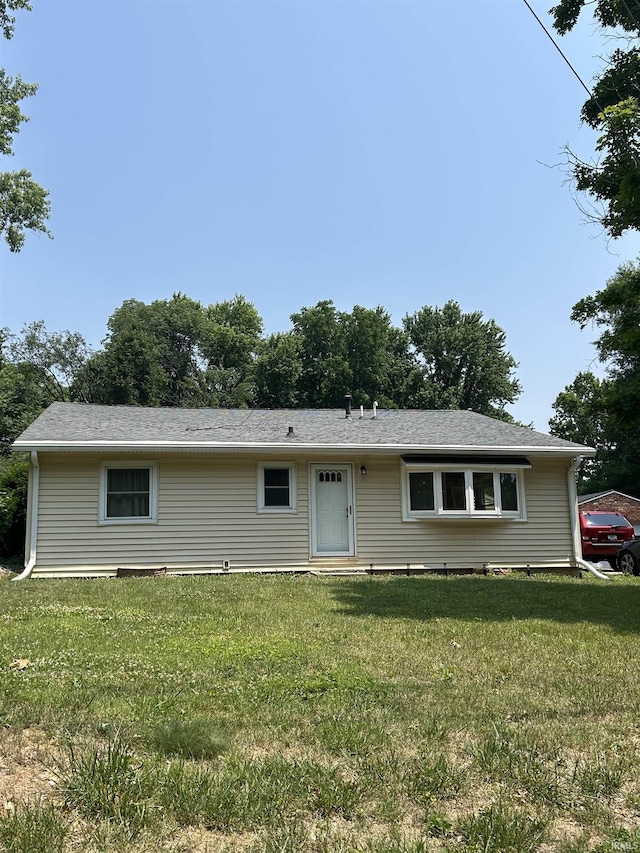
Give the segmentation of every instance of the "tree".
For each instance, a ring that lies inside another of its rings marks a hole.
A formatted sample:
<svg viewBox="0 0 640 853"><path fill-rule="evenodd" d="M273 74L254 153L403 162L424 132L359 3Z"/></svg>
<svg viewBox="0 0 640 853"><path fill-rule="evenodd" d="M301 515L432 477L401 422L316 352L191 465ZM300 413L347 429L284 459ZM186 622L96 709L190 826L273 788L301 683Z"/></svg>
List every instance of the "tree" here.
<svg viewBox="0 0 640 853"><path fill-rule="evenodd" d="M600 206L587 216L601 224L610 237L618 237L630 229L640 229L640 50L634 40L640 35L640 0L595 0L594 16L601 27L623 33L628 43L627 49L617 48L608 60L608 66L596 80L592 93L583 106L581 113L583 121L600 133L596 146L598 158L594 163L580 160L569 148L565 149L577 189L591 195ZM573 29L583 8L593 4L584 0L563 0L550 10L554 17L554 27L562 35Z"/></svg>
<svg viewBox="0 0 640 853"><path fill-rule="evenodd" d="M608 381L606 403L614 424L636 442L640 453L640 366L640 263L629 262L621 265L602 291L581 300L574 306L571 318L583 329L590 323L603 329L595 343L600 361L607 366Z"/></svg>
<svg viewBox="0 0 640 853"><path fill-rule="evenodd" d="M10 336L9 347L10 358L13 364L22 366L41 390L46 406L55 401L66 402L86 402L86 391L78 381L78 377L92 352L81 334L68 331L48 333L44 321L36 321L24 326L20 336Z"/></svg>
<svg viewBox="0 0 640 853"><path fill-rule="evenodd" d="M25 542L28 471L28 460L21 456L3 461L0 465L0 555L4 557L15 557L23 551Z"/></svg>
<svg viewBox="0 0 640 853"><path fill-rule="evenodd" d="M261 345L262 321L254 305L239 294L232 299L209 306L206 313L207 319L204 329L201 351L206 362L205 379L209 405L229 407L246 407L253 404L255 396L255 362Z"/></svg>
<svg viewBox="0 0 640 853"><path fill-rule="evenodd" d="M303 369L300 357L300 339L291 332L271 334L261 345L255 367L256 405L265 408L297 408L299 401L298 385L300 381Z"/></svg>
<svg viewBox="0 0 640 853"><path fill-rule="evenodd" d="M347 356L347 347L342 315L335 307L331 300L322 300L312 308L303 307L300 312L290 315L293 326L292 332L298 344L302 369L298 384L298 400L301 408L313 408L336 407L342 405L344 395L349 392L352 384L352 375Z"/></svg>
<svg viewBox="0 0 640 853"><path fill-rule="evenodd" d="M0 232L12 252L19 252L25 241L25 231L40 231L51 236L46 226L50 213L49 193L33 180L31 173L25 169L14 171L0 171ZM37 90L37 84L23 82L20 76L12 77L7 74L4 68L0 68L0 156L13 156L13 138L19 132L21 124L29 120L22 112L19 105L24 98L34 95ZM13 38L15 19L9 12L19 10L31 10L28 0L0 0L0 26L6 39Z"/></svg>
<svg viewBox="0 0 640 853"><path fill-rule="evenodd" d="M512 375L518 364L505 349L506 334L493 320L484 321L482 312L463 313L458 302L450 301L441 308L424 307L413 315L405 317L403 322L415 354L418 371L414 378L408 404L416 408L439 409L468 409L504 420L513 420L504 407L516 401L521 389L520 383Z"/></svg>
<svg viewBox="0 0 640 853"><path fill-rule="evenodd" d="M11 335L8 329L0 329L0 457L9 456L12 442L44 408L43 396L40 388L34 385L23 366L13 364L9 358L9 343Z"/></svg>
<svg viewBox="0 0 640 853"><path fill-rule="evenodd" d="M403 406L413 362L409 349L409 339L407 333L393 326L388 312L381 306L371 309L356 305L351 312L338 311L331 300L323 300L292 315L293 328L291 332L299 357L300 367L295 398L300 406L313 408L342 406L345 393L350 393L355 404L369 406L376 400L383 407Z"/></svg>
<svg viewBox="0 0 640 853"><path fill-rule="evenodd" d="M371 309L356 305L351 312L339 312L331 300L324 300L291 315L293 329L285 335L274 336L265 343L256 363L257 399L261 404L316 408L341 406L346 393L351 394L355 405L371 406L374 401L387 408L412 406L418 408L467 408L509 420L503 406L516 399L520 386L511 374L517 365L511 356L504 351L505 335L493 320L483 321L481 313L463 314L456 302L450 302L441 309L425 307L412 316L404 318L404 328L395 328L387 311L381 306Z"/></svg>
<svg viewBox="0 0 640 853"><path fill-rule="evenodd" d="M87 363L80 380L91 390L91 402L109 404L160 406L196 406L201 404L201 369L198 346L204 321L204 310L202 304L176 293L171 300L156 300L148 305L135 299L127 300L112 314L107 323L108 333L101 350Z"/></svg>
<svg viewBox="0 0 640 853"><path fill-rule="evenodd" d="M596 448L596 457L583 458L578 473L578 488L580 493L586 493L606 488L608 479L607 467L613 447L612 440L612 426L606 403L607 384L606 380L601 380L591 372L582 372L577 375L575 380L559 394L553 404L553 408L556 413L549 421L550 433L561 438Z"/></svg>
<svg viewBox="0 0 640 853"><path fill-rule="evenodd" d="M107 336L100 351L88 361L78 380L90 395L90 401L98 403L156 406L225 406L244 407L253 403L253 370L256 353L259 346L262 322L253 305L240 296L228 301L206 307L178 292L169 300L157 300L149 304L129 299L109 317Z"/></svg>
<svg viewBox="0 0 640 853"><path fill-rule="evenodd" d="M606 381L601 384L592 413L598 408L601 413L601 432L593 436L583 418L575 437L590 444L595 437L599 453L597 460L602 463L597 472L597 479L589 483L596 488L616 488L636 494L640 480L640 262L622 264L604 289L579 301L573 308L572 319L583 329L590 323L603 330L595 342L599 359L606 367ZM588 415L592 401L586 398L584 412ZM577 387L575 391L584 393L584 387Z"/></svg>
<svg viewBox="0 0 640 853"><path fill-rule="evenodd" d="M13 335L6 329L0 330L0 455L8 454L13 441L35 418L46 406L55 401L82 401L86 399L83 386L77 380L91 352L82 336L68 331L51 333L47 332L44 322L37 321L25 326L20 335Z"/></svg>
<svg viewBox="0 0 640 853"><path fill-rule="evenodd" d="M24 546L28 461L24 454L10 456L12 442L52 401L71 401L83 399L78 393L77 378L91 352L80 334L68 332L48 333L42 320L24 326L20 335L13 335L6 329L0 330L0 555L14 557Z"/></svg>
<svg viewBox="0 0 640 853"><path fill-rule="evenodd" d="M362 405L370 406L375 401L385 408L402 406L406 400L407 388L413 365L413 360L409 351L409 336L405 331L392 326L390 315L381 305L372 310L355 305L352 312L342 316L345 334L348 361L352 379L351 391L354 401Z"/></svg>

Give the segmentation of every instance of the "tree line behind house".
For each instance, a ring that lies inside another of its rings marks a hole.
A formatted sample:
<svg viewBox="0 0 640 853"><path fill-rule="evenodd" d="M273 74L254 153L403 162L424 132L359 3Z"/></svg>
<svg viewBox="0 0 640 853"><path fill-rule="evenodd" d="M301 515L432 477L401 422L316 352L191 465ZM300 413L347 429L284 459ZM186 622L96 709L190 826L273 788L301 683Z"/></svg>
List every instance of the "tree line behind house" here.
<svg viewBox="0 0 640 853"><path fill-rule="evenodd" d="M438 308L425 307L405 317L400 328L393 325L389 314L381 307L371 309L355 306L351 312L340 311L328 299L291 315L291 329L264 336L262 319L255 307L242 296L207 306L180 293L169 299L147 303L128 299L109 317L107 335L100 349L93 351L79 332L48 332L42 320L26 325L18 335L4 329L0 375L0 433L5 453L16 436L52 401L151 406L257 408L333 408L341 405L346 392L352 394L354 403L368 407L376 400L382 408L469 409L506 420L512 420L505 407L516 400L522 388L514 375L517 364L506 349L506 333L492 320L485 320L480 312L464 313L455 301Z"/></svg>

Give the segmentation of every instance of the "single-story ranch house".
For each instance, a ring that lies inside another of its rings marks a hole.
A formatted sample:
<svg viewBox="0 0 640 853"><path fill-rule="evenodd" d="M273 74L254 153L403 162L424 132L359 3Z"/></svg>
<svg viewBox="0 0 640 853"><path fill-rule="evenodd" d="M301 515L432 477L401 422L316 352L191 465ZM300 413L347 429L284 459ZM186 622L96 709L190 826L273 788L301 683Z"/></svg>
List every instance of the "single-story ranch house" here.
<svg viewBox="0 0 640 853"><path fill-rule="evenodd" d="M342 410L246 410L151 408L54 403L15 441L14 450L30 452L30 465L25 577L97 576L118 574L118 570L161 569L175 573L230 571L283 571L357 567L490 568L497 567L582 567L574 471L582 455L594 455L590 448L468 411L350 410L350 400Z"/></svg>

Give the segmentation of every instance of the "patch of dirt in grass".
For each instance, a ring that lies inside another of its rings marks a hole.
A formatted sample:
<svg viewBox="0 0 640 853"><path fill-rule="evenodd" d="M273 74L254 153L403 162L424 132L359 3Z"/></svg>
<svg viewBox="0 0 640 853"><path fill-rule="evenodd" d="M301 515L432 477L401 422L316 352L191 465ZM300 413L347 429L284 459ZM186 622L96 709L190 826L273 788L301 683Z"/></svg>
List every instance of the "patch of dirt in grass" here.
<svg viewBox="0 0 640 853"><path fill-rule="evenodd" d="M15 803L38 799L51 799L55 791L55 777L51 769L43 764L42 759L44 755L51 756L55 750L49 738L42 732L36 729L26 729L16 733L6 729L0 736L0 808L7 810L15 807Z"/></svg>
<svg viewBox="0 0 640 853"><path fill-rule="evenodd" d="M549 840L543 843L539 849L539 853L556 853L559 843L568 846L572 844L575 845L581 840L590 846L586 849L591 849L601 842L603 837L598 833L593 833L586 831L584 827L580 826L570 819L562 817L563 818L556 818L551 824L547 834Z"/></svg>
<svg viewBox="0 0 640 853"><path fill-rule="evenodd" d="M234 833L233 836L200 828L189 827L173 836L170 849L180 853L220 853L224 851L233 851L239 853L250 850L255 844L258 837L256 833Z"/></svg>

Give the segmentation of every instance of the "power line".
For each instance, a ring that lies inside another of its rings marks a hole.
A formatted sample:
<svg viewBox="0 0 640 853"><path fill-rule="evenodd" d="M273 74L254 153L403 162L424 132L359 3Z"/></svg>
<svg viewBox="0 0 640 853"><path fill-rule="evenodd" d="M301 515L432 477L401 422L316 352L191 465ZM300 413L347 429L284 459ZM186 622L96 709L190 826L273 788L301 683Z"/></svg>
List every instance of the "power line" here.
<svg viewBox="0 0 640 853"><path fill-rule="evenodd" d="M522 0L525 4L544 31L557 50L589 96L592 99L593 95L567 57L563 52L553 37L549 32L544 24L535 12L527 0Z"/></svg>

